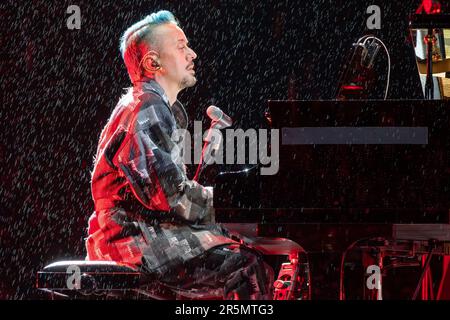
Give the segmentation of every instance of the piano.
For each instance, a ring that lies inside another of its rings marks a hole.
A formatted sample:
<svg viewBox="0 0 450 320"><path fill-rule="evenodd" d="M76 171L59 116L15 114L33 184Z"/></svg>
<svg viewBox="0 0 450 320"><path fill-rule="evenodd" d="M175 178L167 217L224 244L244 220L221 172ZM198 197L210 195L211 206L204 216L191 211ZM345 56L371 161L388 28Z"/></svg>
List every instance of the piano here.
<svg viewBox="0 0 450 320"><path fill-rule="evenodd" d="M450 60L450 14L429 15L417 14L410 17L410 34L425 100L367 100L368 83L358 83L358 95L346 96L340 87L366 78L357 74L370 72L368 65L357 65L361 59L352 59L343 70L338 90L337 100L323 101L269 101L267 118L270 128L279 130L279 171L274 175L261 176L258 166L249 166L218 174L214 186L214 202L216 221L247 236L281 237L289 238L299 244L307 251L311 281L311 299L366 299L371 293L366 292L364 282L368 275L361 267L367 258L383 268L383 294L385 298L402 299L432 299L450 299ZM405 266L413 266L413 273L400 275Z"/></svg>
<svg viewBox="0 0 450 320"><path fill-rule="evenodd" d="M261 176L258 166L238 172L223 172L217 176L214 187L214 202L216 221L250 236L285 237L297 242L308 252L310 260L312 299L338 299L342 255L355 241L373 238L426 241L431 240L450 241L450 100L355 100L351 101L268 101L271 128L280 130L279 157L279 172L274 175Z"/></svg>

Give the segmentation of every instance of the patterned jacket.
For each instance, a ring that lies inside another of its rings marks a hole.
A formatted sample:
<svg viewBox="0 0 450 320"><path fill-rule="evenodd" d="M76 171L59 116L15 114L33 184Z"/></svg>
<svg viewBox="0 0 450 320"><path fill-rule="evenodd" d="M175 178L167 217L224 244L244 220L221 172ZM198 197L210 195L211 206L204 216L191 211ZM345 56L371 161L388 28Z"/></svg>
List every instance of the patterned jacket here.
<svg viewBox="0 0 450 320"><path fill-rule="evenodd" d="M101 135L95 158L91 184L95 210L89 220L88 236L86 240L87 260L111 260L142 267L149 272L162 274L201 254L212 247L233 243L227 232L218 225L210 224L202 224L212 206L212 192L187 178L185 167L179 154L178 141L174 141L172 135L176 129L186 129L188 119L182 104L177 100L171 107L162 87L155 80L147 79L136 84L119 101Z"/></svg>

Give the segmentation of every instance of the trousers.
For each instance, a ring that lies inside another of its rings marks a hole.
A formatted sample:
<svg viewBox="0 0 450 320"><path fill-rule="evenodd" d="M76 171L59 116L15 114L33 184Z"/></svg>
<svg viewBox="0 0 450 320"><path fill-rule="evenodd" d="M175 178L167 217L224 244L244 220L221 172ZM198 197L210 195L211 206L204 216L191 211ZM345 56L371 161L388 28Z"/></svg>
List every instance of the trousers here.
<svg viewBox="0 0 450 320"><path fill-rule="evenodd" d="M271 267L264 261L262 256L257 252L242 245L225 245L206 250L203 254L180 265L174 270L169 270L159 276L157 280L170 288L186 290L196 289L200 292L214 291L221 295L224 300L268 300L272 299L274 273ZM145 273L146 270L145 259L141 271Z"/></svg>

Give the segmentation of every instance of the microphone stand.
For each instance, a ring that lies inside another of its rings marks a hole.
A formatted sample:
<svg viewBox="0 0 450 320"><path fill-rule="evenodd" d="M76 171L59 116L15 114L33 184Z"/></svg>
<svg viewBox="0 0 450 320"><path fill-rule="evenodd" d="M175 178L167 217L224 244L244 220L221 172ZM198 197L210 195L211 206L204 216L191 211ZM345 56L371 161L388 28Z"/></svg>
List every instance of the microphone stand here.
<svg viewBox="0 0 450 320"><path fill-rule="evenodd" d="M210 144L212 133L219 121L215 121L213 120L209 129L208 134L205 140L202 151L200 160L195 174L193 180L197 182L202 172L207 165L207 164L202 161L204 161L204 157L206 150Z"/></svg>

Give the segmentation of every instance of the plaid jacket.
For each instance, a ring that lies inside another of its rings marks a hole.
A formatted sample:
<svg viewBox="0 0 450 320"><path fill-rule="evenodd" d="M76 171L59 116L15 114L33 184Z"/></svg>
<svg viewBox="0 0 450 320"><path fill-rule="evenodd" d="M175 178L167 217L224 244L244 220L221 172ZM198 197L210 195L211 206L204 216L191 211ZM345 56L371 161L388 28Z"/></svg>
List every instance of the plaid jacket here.
<svg viewBox="0 0 450 320"><path fill-rule="evenodd" d="M163 90L156 81L148 79L138 83L120 99L101 135L95 158L91 184L95 210L89 220L88 236L86 240L87 260L114 260L134 266L142 266L150 272L163 273L201 254L212 247L233 243L227 232L218 225L210 224L202 224L212 206L212 192L201 186L187 179L185 167L180 156L177 141L172 141L172 133L177 129L186 129L188 119L183 106L177 100L171 107ZM191 187L180 191L180 184L186 184Z"/></svg>

